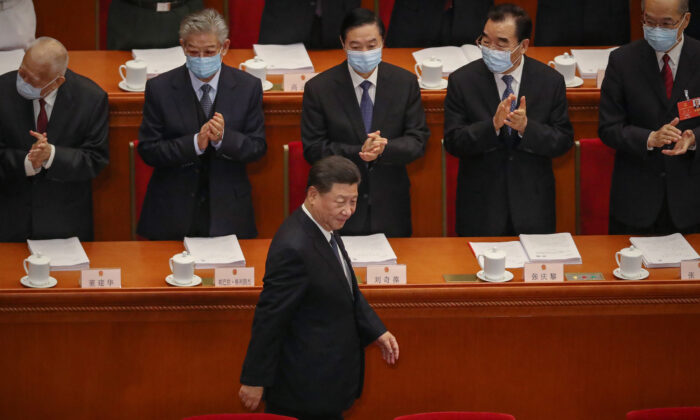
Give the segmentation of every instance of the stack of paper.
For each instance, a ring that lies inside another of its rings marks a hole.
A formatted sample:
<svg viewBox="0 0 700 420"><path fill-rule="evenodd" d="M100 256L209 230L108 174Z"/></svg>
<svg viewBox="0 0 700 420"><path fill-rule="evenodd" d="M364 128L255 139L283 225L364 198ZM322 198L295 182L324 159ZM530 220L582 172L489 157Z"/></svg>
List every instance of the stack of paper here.
<svg viewBox="0 0 700 420"><path fill-rule="evenodd" d="M579 73L582 78L596 78L599 70L604 70L606 69L610 53L618 47L613 47L608 49L571 49L571 52L576 61Z"/></svg>
<svg viewBox="0 0 700 420"><path fill-rule="evenodd" d="M25 52L21 48L16 50L4 51L0 51L0 75L11 71L18 70L20 66L24 56Z"/></svg>
<svg viewBox="0 0 700 420"><path fill-rule="evenodd" d="M630 242L642 252L644 264L648 268L675 267L680 267L680 262L684 260L694 260L700 258L700 256L680 233L676 233L671 235L659 237L631 237Z"/></svg>
<svg viewBox="0 0 700 420"><path fill-rule="evenodd" d="M132 49L132 55L134 59L146 62L148 78L151 78L183 65L186 60L182 47L178 46L164 49Z"/></svg>
<svg viewBox="0 0 700 420"><path fill-rule="evenodd" d="M419 64L434 57L441 60L443 64L443 76L446 76L463 66L471 62L482 58L481 50L476 45L466 44L460 47L452 46L436 47L419 50L412 53L415 61Z"/></svg>
<svg viewBox="0 0 700 420"><path fill-rule="evenodd" d="M242 251L235 235L230 235L221 237L205 238L195 238L185 237L184 242L185 249L195 258L195 267L198 269L206 269L233 266L245 266L246 262Z"/></svg>
<svg viewBox="0 0 700 420"><path fill-rule="evenodd" d="M468 242L478 260L478 256L494 248L503 251L506 255L506 268L523 268L525 263L529 261L520 241L511 241L507 242Z"/></svg>
<svg viewBox="0 0 700 420"><path fill-rule="evenodd" d="M298 43L287 45L270 45L254 44L253 48L256 55L268 64L267 73L270 74L299 73L314 73L314 68L306 49L302 43Z"/></svg>
<svg viewBox="0 0 700 420"><path fill-rule="evenodd" d="M547 262L569 264L582 264L582 259L571 234L567 233L563 233L536 235L528 235L522 234L519 236L523 247L528 257L531 262Z"/></svg>
<svg viewBox="0 0 700 420"><path fill-rule="evenodd" d="M41 254L50 258L50 266L52 271L72 271L85 269L89 268L90 264L89 260L77 236L66 239L38 240L27 240L29 249L32 254Z"/></svg>
<svg viewBox="0 0 700 420"><path fill-rule="evenodd" d="M397 258L386 237L383 233L366 236L343 236L342 241L350 259L353 267L363 267L369 265L379 265L396 264Z"/></svg>

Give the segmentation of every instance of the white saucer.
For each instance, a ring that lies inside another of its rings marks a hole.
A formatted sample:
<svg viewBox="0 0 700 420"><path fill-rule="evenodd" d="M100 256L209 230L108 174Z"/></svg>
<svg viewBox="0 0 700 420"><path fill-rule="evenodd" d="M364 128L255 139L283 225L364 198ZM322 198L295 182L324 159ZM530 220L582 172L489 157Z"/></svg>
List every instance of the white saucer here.
<svg viewBox="0 0 700 420"><path fill-rule="evenodd" d="M202 279L198 276L197 275L193 275L193 277L189 283L183 283L185 284L175 282L172 274L169 274L165 279L167 283L173 286L180 287L191 287L200 285L202 283Z"/></svg>
<svg viewBox="0 0 700 420"><path fill-rule="evenodd" d="M568 82L566 82L566 87L569 88L578 87L582 85L583 85L584 82L583 79L577 76L575 76L574 79Z"/></svg>
<svg viewBox="0 0 700 420"><path fill-rule="evenodd" d="M263 91L267 91L273 88L273 83L267 80L266 80L262 82L262 87Z"/></svg>
<svg viewBox="0 0 700 420"><path fill-rule="evenodd" d="M613 269L613 272L614 276L620 279L627 280L641 280L645 279L649 276L649 272L645 269L641 267L640 271L636 277L633 277L623 276L620 271L620 267Z"/></svg>
<svg viewBox="0 0 700 420"><path fill-rule="evenodd" d="M133 92L144 92L145 90L145 86L141 89L135 89L128 87L125 81L123 79L122 81L118 83L119 88L126 91Z"/></svg>
<svg viewBox="0 0 700 420"><path fill-rule="evenodd" d="M48 281L44 284L40 285L34 284L29 282L28 276L25 276L21 278L20 283L26 287L33 288L51 288L57 285L57 281L54 277L49 277Z"/></svg>
<svg viewBox="0 0 700 420"><path fill-rule="evenodd" d="M418 78L419 85L421 89L430 90L439 90L446 89L449 82L445 79L441 79L441 81L439 85L435 86L426 86L422 83L422 79Z"/></svg>
<svg viewBox="0 0 700 420"><path fill-rule="evenodd" d="M483 269L476 274L476 275L480 280L493 283L500 283L509 281L513 279L514 277L512 273L506 270L504 273L504 277L503 278L499 280L495 280L486 278Z"/></svg>

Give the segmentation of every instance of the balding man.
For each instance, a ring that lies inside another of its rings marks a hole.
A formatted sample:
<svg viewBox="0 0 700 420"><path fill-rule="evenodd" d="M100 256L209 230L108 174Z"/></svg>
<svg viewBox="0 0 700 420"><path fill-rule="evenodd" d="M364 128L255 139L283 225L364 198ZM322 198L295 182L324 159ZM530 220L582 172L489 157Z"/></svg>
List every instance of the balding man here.
<svg viewBox="0 0 700 420"><path fill-rule="evenodd" d="M603 142L617 150L611 189L609 230L611 234L653 234L657 235L679 232L687 233L700 232L700 154L695 151L697 137L700 133L700 117L688 118L679 113L679 104L700 97L700 74L697 70L697 64L700 59L700 42L682 33L689 23L688 0L642 0L644 39L621 47L611 54L601 91L599 135Z"/></svg>
<svg viewBox="0 0 700 420"><path fill-rule="evenodd" d="M43 37L30 43L19 70L0 75L0 182L0 242L19 241L77 236L84 241L93 239L91 180L108 164L108 101L106 93L92 81L68 70L68 54L64 46L55 39Z"/></svg>

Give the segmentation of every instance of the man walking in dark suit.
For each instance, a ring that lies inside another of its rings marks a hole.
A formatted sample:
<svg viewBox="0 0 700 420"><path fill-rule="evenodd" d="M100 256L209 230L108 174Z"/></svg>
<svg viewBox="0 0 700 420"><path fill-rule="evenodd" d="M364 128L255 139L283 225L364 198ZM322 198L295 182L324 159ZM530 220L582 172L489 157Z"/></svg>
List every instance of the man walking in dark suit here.
<svg viewBox="0 0 700 420"><path fill-rule="evenodd" d="M356 213L343 228L343 234L362 235L381 232L391 237L406 237L411 235L410 183L406 169L407 164L423 156L429 135L416 76L408 71L381 61L384 31L383 24L374 13L365 9L355 9L346 16L341 27L341 38L348 60L316 76L305 85L302 111L301 132L305 159L311 163L330 155L342 155L356 163L362 174Z"/></svg>
<svg viewBox="0 0 700 420"><path fill-rule="evenodd" d="M511 4L499 4L492 8L478 44L482 51L483 59L475 61L459 69L450 76L445 103L445 149L460 160L458 179L456 211L456 230L459 236L495 236L554 232L556 227L555 206L555 186L551 160L569 150L573 144L573 133L567 110L566 91L563 77L550 67L526 56L532 24L530 18L522 8Z"/></svg>
<svg viewBox="0 0 700 420"><path fill-rule="evenodd" d="M108 163L109 150L108 139L108 94L90 80L67 70L68 54L64 46L54 38L42 37L32 42L28 48L19 69L0 76L0 238L0 242L23 241L30 239L48 239L78 236L81 241L93 241L92 187L91 182Z"/></svg>
<svg viewBox="0 0 700 420"><path fill-rule="evenodd" d="M146 85L143 119L139 132L138 151L145 162L155 168L149 184L138 226L138 234L153 240L179 240L186 236L218 236L235 234L240 238L251 238L257 236L251 196L251 188L246 172L246 164L260 159L266 151L262 105L262 88L260 80L246 73L222 64L222 57L229 50L228 29L222 17L211 8L190 15L183 20L180 30L181 43L187 59L187 64L148 81Z"/></svg>
<svg viewBox="0 0 700 420"><path fill-rule="evenodd" d="M678 104L700 97L700 74L697 69L700 58L700 42L682 33L690 20L687 0L648 0L642 3L645 39L623 46L611 53L601 92L599 134L602 141L617 150L610 194L610 217L609 230L611 234L666 234L676 232L689 233L700 232L700 155L696 150L696 136L700 134L700 118L679 115Z"/></svg>
<svg viewBox="0 0 700 420"><path fill-rule="evenodd" d="M301 420L342 419L342 415L361 394L364 375L364 347L373 342L379 346L386 363L393 364L399 359L399 345L366 301L359 288L348 256L337 232L352 215L358 196L359 171L353 162L338 156L331 156L318 161L312 167L309 174L306 200L301 207L285 220L273 239L268 252L262 290L255 312L251 338L242 371L239 397L246 408L256 410L265 390L266 412L291 416Z"/></svg>

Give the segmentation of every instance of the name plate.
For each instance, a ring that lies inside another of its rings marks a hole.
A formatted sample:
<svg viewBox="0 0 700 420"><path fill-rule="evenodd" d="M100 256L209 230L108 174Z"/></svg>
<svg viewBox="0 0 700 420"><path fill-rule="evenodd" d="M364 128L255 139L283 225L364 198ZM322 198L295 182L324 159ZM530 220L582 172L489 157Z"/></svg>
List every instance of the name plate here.
<svg viewBox="0 0 700 420"><path fill-rule="evenodd" d="M544 263L541 262L537 263L525 263L524 268L524 282L563 282L565 278L564 276L563 263Z"/></svg>
<svg viewBox="0 0 700 420"><path fill-rule="evenodd" d="M681 280L700 280L700 260L687 260L685 261L681 261L680 266L681 276Z"/></svg>
<svg viewBox="0 0 700 420"><path fill-rule="evenodd" d="M367 284L378 285L396 285L407 284L406 268L406 264L397 264L395 265L377 265L367 266Z"/></svg>
<svg viewBox="0 0 700 420"><path fill-rule="evenodd" d="M288 92L303 91L306 82L318 74L316 73L300 73L295 74L283 74L283 91Z"/></svg>
<svg viewBox="0 0 700 420"><path fill-rule="evenodd" d="M80 285L81 288L121 288L121 268L113 268L111 269L91 269L81 270Z"/></svg>
<svg viewBox="0 0 700 420"><path fill-rule="evenodd" d="M214 285L216 287L251 287L255 285L254 280L254 267L227 267L223 268L215 268Z"/></svg>

